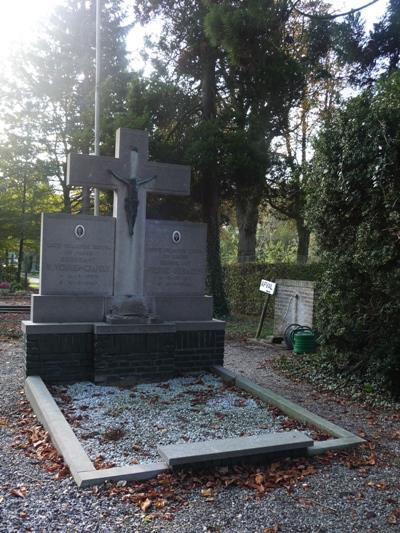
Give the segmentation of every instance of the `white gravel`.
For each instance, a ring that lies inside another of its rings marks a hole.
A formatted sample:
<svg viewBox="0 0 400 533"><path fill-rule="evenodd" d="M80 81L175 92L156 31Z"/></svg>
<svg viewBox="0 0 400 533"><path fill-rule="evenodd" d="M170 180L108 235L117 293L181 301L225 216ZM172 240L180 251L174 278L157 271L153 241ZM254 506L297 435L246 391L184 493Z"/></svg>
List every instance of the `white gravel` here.
<svg viewBox="0 0 400 533"><path fill-rule="evenodd" d="M157 450L157 446L177 443L201 441L281 431L285 430L281 424L288 419L284 416L278 416L263 403L253 398L244 392L225 385L220 378L208 373L200 373L189 377L182 377L155 384L143 384L128 388L115 386L97 386L88 382L79 383L64 387L53 387L52 391L56 400L68 420L73 424L75 432L92 461L101 455L106 462L120 466L131 463L144 463L160 460Z"/></svg>

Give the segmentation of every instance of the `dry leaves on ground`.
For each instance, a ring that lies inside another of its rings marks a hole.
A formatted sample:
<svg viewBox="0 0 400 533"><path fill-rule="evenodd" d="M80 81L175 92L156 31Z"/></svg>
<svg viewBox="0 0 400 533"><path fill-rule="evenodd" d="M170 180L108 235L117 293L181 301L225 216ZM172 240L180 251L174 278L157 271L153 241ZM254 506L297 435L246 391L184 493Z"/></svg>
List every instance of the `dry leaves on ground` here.
<svg viewBox="0 0 400 533"><path fill-rule="evenodd" d="M22 450L29 456L34 457L39 460L39 464L48 472L54 474L55 479L61 479L69 475L69 469L64 463L63 459L54 447L48 434L41 425L39 425L30 408L28 402L20 401L20 409L19 420L15 423L16 435L13 445L14 448Z"/></svg>
<svg viewBox="0 0 400 533"><path fill-rule="evenodd" d="M28 490L26 486L19 486L19 487L11 489L10 494L15 497L24 498L25 498L28 493Z"/></svg>
<svg viewBox="0 0 400 533"><path fill-rule="evenodd" d="M170 520L175 512L187 504L186 498L192 490L199 490L200 496L210 503L215 501L220 491L226 490L230 487L240 487L253 490L259 498L278 486L284 486L290 493L296 484L316 471L316 466L307 460L285 460L260 467L252 466L224 466L208 471L183 471L161 474L157 478L143 482L136 482L120 484L109 483L104 487L95 487L91 492L98 495L106 493L110 497L119 497L125 502L134 504L144 513L154 518L159 517Z"/></svg>

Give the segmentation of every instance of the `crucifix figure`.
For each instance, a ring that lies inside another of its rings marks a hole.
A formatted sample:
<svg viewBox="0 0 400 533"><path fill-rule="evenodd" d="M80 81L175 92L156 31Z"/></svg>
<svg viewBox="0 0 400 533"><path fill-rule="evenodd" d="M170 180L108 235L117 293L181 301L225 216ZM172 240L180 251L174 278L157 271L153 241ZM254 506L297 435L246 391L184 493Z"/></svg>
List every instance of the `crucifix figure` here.
<svg viewBox="0 0 400 533"><path fill-rule="evenodd" d="M148 192L160 195L190 195L190 167L186 166L148 161L148 133L143 131L120 128L116 134L116 157L69 154L67 164L67 183L71 186L79 186L94 187L100 190L114 190L113 215L116 219L115 267L114 286L114 301L122 301L127 296L143 297L144 263L144 255L146 232L146 197Z"/></svg>
<svg viewBox="0 0 400 533"><path fill-rule="evenodd" d="M150 177L145 179L139 180L136 174L135 170L137 167L138 154L137 149L131 150L131 176L128 178L124 178L120 176L112 170L109 170L110 174L120 182L126 185L127 189L124 205L127 217L129 235L133 237L135 223L137 215L139 204L138 188L143 185L157 178L157 176Z"/></svg>

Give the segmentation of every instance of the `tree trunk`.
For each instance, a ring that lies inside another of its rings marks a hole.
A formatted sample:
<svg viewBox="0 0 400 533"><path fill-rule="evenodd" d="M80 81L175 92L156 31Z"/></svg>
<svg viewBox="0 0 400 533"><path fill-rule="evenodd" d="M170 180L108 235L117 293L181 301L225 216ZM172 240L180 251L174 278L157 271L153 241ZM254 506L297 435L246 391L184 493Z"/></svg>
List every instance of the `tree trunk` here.
<svg viewBox="0 0 400 533"><path fill-rule="evenodd" d="M19 283L21 282L21 278L22 266L24 250L24 236L22 232L19 241L19 247L18 252L17 265L16 282Z"/></svg>
<svg viewBox="0 0 400 533"><path fill-rule="evenodd" d="M307 264L308 260L309 249L310 237L310 230L306 226L303 218L296 218L296 225L298 236L297 261L298 264Z"/></svg>
<svg viewBox="0 0 400 533"><path fill-rule="evenodd" d="M25 227L26 219L25 221L26 209L26 203L27 183L27 179L25 175L23 178L22 202L21 209L21 225L19 243L18 258L16 278L17 283L21 283L21 277L22 265L24 250L25 231Z"/></svg>
<svg viewBox="0 0 400 533"><path fill-rule="evenodd" d="M239 264L240 263L256 262L256 237L258 218L258 209L260 201L260 195L242 194L236 197L235 205L236 209L236 215L239 232L239 239L237 256Z"/></svg>
<svg viewBox="0 0 400 533"><path fill-rule="evenodd" d="M217 169L217 154L216 150L206 168L201 169L202 177L202 203L203 219L208 228L207 247L208 279L209 288L214 299L214 312L216 316L223 317L229 315L229 310L224 288L220 251L219 218L219 187ZM202 70L201 89L203 120L208 121L215 119L216 115L216 52L205 40L202 44L200 57Z"/></svg>

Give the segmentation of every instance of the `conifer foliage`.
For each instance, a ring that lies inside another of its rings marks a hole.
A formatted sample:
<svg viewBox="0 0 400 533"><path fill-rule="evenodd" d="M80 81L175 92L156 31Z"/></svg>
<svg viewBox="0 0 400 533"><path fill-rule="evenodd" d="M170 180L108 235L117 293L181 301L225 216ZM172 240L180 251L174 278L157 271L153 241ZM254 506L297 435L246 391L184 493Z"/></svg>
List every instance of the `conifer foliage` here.
<svg viewBox="0 0 400 533"><path fill-rule="evenodd" d="M400 338L398 334L398 318L400 314L400 113L400 71L382 78L376 85L348 102L342 111L335 113L328 121L317 143L309 203L310 217L327 269L321 280L318 309L318 324L324 354L335 362L339 371L359 374L367 381L384 381L396 396L400 396Z"/></svg>

